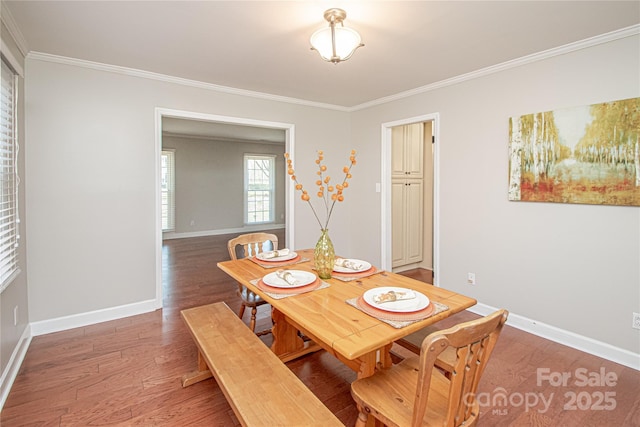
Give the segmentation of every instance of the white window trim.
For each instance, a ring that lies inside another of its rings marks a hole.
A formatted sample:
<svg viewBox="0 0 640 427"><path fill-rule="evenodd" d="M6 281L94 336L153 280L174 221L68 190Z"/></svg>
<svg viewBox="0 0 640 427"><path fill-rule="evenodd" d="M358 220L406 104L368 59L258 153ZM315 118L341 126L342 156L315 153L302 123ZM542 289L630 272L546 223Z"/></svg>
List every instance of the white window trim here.
<svg viewBox="0 0 640 427"><path fill-rule="evenodd" d="M167 148L163 148L161 152L161 156L168 154L171 159L172 164L170 168L171 172L169 185L169 189L167 191L169 199L168 203L169 207L168 220L168 226L166 229L162 228L162 232L171 232L175 231L175 177L176 173L175 162L175 149ZM162 176L161 179L161 196L164 191L162 188ZM161 213L162 211L162 206L161 207Z"/></svg>
<svg viewBox="0 0 640 427"><path fill-rule="evenodd" d="M244 225L254 225L274 223L275 221L275 173L276 155L268 154L259 154L245 153L243 157L244 179L244 190L243 194L244 206ZM271 190L270 204L269 211L270 220L266 221L252 222L248 222L248 181L249 183L247 168L247 160L250 158L263 158L271 160L270 182L269 186Z"/></svg>

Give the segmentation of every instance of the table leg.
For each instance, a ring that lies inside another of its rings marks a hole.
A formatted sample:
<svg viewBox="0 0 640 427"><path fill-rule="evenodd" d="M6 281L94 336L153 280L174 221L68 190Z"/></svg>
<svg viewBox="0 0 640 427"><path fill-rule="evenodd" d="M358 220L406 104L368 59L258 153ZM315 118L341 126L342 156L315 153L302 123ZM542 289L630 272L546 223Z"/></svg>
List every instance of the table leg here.
<svg viewBox="0 0 640 427"><path fill-rule="evenodd" d="M346 364L356 371L359 379L373 375L376 369L384 369L392 366L392 361L390 351L392 344L390 344L382 348L366 354L353 361L349 362L343 360Z"/></svg>
<svg viewBox="0 0 640 427"><path fill-rule="evenodd" d="M391 349L393 345L394 344L388 344L388 345L384 347L381 349L380 358L379 365L380 363L380 368L388 368L392 366L393 362L391 356Z"/></svg>
<svg viewBox="0 0 640 427"><path fill-rule="evenodd" d="M305 342L299 334L299 329L288 322L283 314L274 308L272 312L273 327L272 330L273 340L271 348L274 353L279 356L284 363L302 356L323 349L316 343L311 341Z"/></svg>
<svg viewBox="0 0 640 427"><path fill-rule="evenodd" d="M304 340L298 335L298 330L287 322L285 317L281 312L276 309L272 309L272 315L273 325L272 330L273 340L271 348L275 354L281 356L290 353L294 353L300 350L304 347Z"/></svg>
<svg viewBox="0 0 640 427"><path fill-rule="evenodd" d="M377 351L373 351L362 356L357 359L357 362L359 362L359 366L356 371L358 379L365 378L371 376L375 373L377 361Z"/></svg>

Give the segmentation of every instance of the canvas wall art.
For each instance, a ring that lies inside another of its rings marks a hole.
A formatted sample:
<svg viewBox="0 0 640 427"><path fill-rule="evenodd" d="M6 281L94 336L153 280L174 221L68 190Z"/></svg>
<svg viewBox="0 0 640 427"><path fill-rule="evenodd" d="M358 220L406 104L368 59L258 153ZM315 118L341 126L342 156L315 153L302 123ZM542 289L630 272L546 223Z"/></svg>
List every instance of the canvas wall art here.
<svg viewBox="0 0 640 427"><path fill-rule="evenodd" d="M629 206L640 206L640 97L578 107L531 114L510 118L509 127L509 200Z"/></svg>

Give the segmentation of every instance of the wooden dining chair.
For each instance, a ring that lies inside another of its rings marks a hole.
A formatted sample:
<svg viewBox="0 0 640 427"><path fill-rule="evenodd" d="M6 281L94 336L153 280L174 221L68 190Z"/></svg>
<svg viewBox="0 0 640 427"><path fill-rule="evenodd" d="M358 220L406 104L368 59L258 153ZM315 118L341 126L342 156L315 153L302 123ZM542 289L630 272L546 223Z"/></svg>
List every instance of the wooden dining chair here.
<svg viewBox="0 0 640 427"><path fill-rule="evenodd" d="M395 343L418 355L420 354L422 343L427 336L435 332L439 332L440 329L432 325L419 330L399 340L395 341ZM435 366L441 369L448 376L452 372L456 357L456 353L454 347L448 347L441 353L440 353L436 359Z"/></svg>
<svg viewBox="0 0 640 427"><path fill-rule="evenodd" d="M260 232L240 235L228 241L228 248L229 254L232 260L253 256L264 251L277 250L278 246L278 239L276 235L268 233ZM251 316L249 326L254 333L255 331L257 308L262 305L269 304L267 302L244 286L238 282L238 295L241 299L241 306L238 315L242 320L246 307L251 307ZM271 333L271 328L255 333L259 336Z"/></svg>
<svg viewBox="0 0 640 427"><path fill-rule="evenodd" d="M428 335L422 343L420 355L408 358L390 368L379 370L372 376L356 380L352 383L351 392L359 411L356 427L364 427L367 423L368 417L372 416L387 426L449 426L454 427L475 425L479 417L479 405L475 395L481 377L508 315L507 310L500 310L488 316L451 327ZM438 355L451 346L455 351L455 358L450 378L446 377L435 365Z"/></svg>

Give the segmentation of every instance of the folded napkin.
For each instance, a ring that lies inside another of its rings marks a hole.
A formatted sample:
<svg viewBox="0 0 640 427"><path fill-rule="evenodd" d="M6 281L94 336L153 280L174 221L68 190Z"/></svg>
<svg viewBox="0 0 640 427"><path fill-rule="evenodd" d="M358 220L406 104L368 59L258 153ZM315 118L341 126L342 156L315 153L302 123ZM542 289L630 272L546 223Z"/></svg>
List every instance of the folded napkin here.
<svg viewBox="0 0 640 427"><path fill-rule="evenodd" d="M266 259L274 258L276 257L285 256L289 254L289 249L280 249L282 250L278 250L263 252L261 256Z"/></svg>
<svg viewBox="0 0 640 427"><path fill-rule="evenodd" d="M357 271L361 270L364 268L364 264L351 260L340 258L336 258L333 265Z"/></svg>
<svg viewBox="0 0 640 427"><path fill-rule="evenodd" d="M256 286L268 296L274 299L282 299L298 295L305 293L323 289L330 287L330 284L321 280L318 280L313 284L301 287L276 289L264 284L261 279L255 279L250 282Z"/></svg>
<svg viewBox="0 0 640 427"><path fill-rule="evenodd" d="M375 303L379 304L387 302L391 302L395 301L412 299L416 297L415 293L411 291L401 292L392 290L387 292L379 294L373 295L372 299Z"/></svg>
<svg viewBox="0 0 640 427"><path fill-rule="evenodd" d="M298 285L300 283L299 282L289 271L285 270L277 270L276 273L277 277L283 280L288 284L292 286Z"/></svg>

